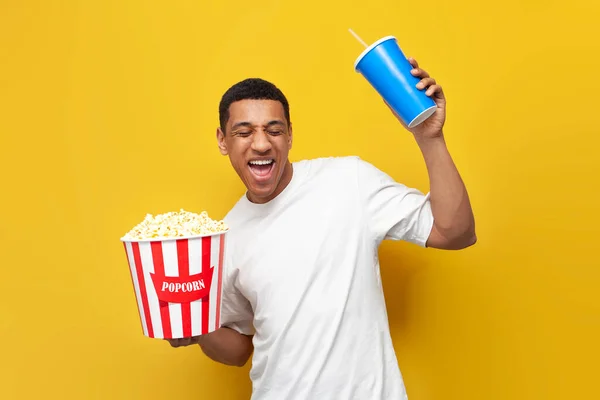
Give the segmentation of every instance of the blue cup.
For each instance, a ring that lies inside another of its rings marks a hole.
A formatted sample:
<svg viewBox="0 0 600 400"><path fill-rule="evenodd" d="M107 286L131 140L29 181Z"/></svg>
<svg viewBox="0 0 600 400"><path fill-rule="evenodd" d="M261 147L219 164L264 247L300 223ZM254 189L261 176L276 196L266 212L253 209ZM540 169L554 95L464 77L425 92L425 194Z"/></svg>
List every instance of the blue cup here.
<svg viewBox="0 0 600 400"><path fill-rule="evenodd" d="M435 113L436 105L432 98L425 94L425 89L421 90L417 89L416 84L421 80L410 73L413 68L401 50L394 36L387 36L380 39L365 49L356 60L354 65L355 71L360 72L398 115L409 128L415 127Z"/></svg>

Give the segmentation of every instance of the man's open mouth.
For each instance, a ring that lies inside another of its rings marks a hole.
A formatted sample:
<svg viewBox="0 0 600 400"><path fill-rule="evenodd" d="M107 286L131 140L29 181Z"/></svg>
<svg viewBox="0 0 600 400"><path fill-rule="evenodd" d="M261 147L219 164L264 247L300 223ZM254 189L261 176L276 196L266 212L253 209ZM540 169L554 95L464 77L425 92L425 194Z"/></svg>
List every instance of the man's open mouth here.
<svg viewBox="0 0 600 400"><path fill-rule="evenodd" d="M251 171L257 180L265 180L269 179L272 171L275 164L275 159L262 159L260 160L253 160L248 163L250 171Z"/></svg>

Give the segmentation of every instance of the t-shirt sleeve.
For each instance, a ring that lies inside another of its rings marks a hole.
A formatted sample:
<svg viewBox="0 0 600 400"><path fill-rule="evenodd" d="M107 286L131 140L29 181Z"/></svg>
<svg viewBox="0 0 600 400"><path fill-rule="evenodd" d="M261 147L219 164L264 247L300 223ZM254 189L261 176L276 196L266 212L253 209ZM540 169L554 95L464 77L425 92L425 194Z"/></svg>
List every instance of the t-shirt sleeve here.
<svg viewBox="0 0 600 400"><path fill-rule="evenodd" d="M225 260L224 271L224 278L222 290L221 319L221 326L231 328L244 335L254 335L253 318L253 311L250 303L236 287L235 282L237 274L228 267L228 262Z"/></svg>
<svg viewBox="0 0 600 400"><path fill-rule="evenodd" d="M385 239L396 240L403 240L425 247L433 226L434 221L430 201L430 193L424 194L416 189L408 187L393 180L390 176L364 160L358 159L358 183L359 193L362 199L368 228L378 242Z"/></svg>

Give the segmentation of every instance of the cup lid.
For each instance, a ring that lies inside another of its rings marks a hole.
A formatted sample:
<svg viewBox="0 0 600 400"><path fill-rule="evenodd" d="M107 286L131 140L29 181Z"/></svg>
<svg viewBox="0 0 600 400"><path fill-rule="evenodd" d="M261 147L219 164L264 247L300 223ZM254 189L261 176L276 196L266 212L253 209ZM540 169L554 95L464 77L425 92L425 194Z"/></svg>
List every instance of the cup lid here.
<svg viewBox="0 0 600 400"><path fill-rule="evenodd" d="M356 60L354 64L354 68L356 72L357 68L357 67L360 61L372 50L380 44L385 41L390 40L396 40L396 36L386 36L378 40L366 48L359 56Z"/></svg>

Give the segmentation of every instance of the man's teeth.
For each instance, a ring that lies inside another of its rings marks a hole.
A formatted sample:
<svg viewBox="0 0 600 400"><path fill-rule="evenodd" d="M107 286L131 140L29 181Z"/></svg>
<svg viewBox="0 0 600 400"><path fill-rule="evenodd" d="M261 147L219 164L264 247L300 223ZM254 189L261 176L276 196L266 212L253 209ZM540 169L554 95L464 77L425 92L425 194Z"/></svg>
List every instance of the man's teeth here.
<svg viewBox="0 0 600 400"><path fill-rule="evenodd" d="M253 165L266 165L271 164L274 160L270 159L272 160L258 160L250 161L249 163Z"/></svg>

